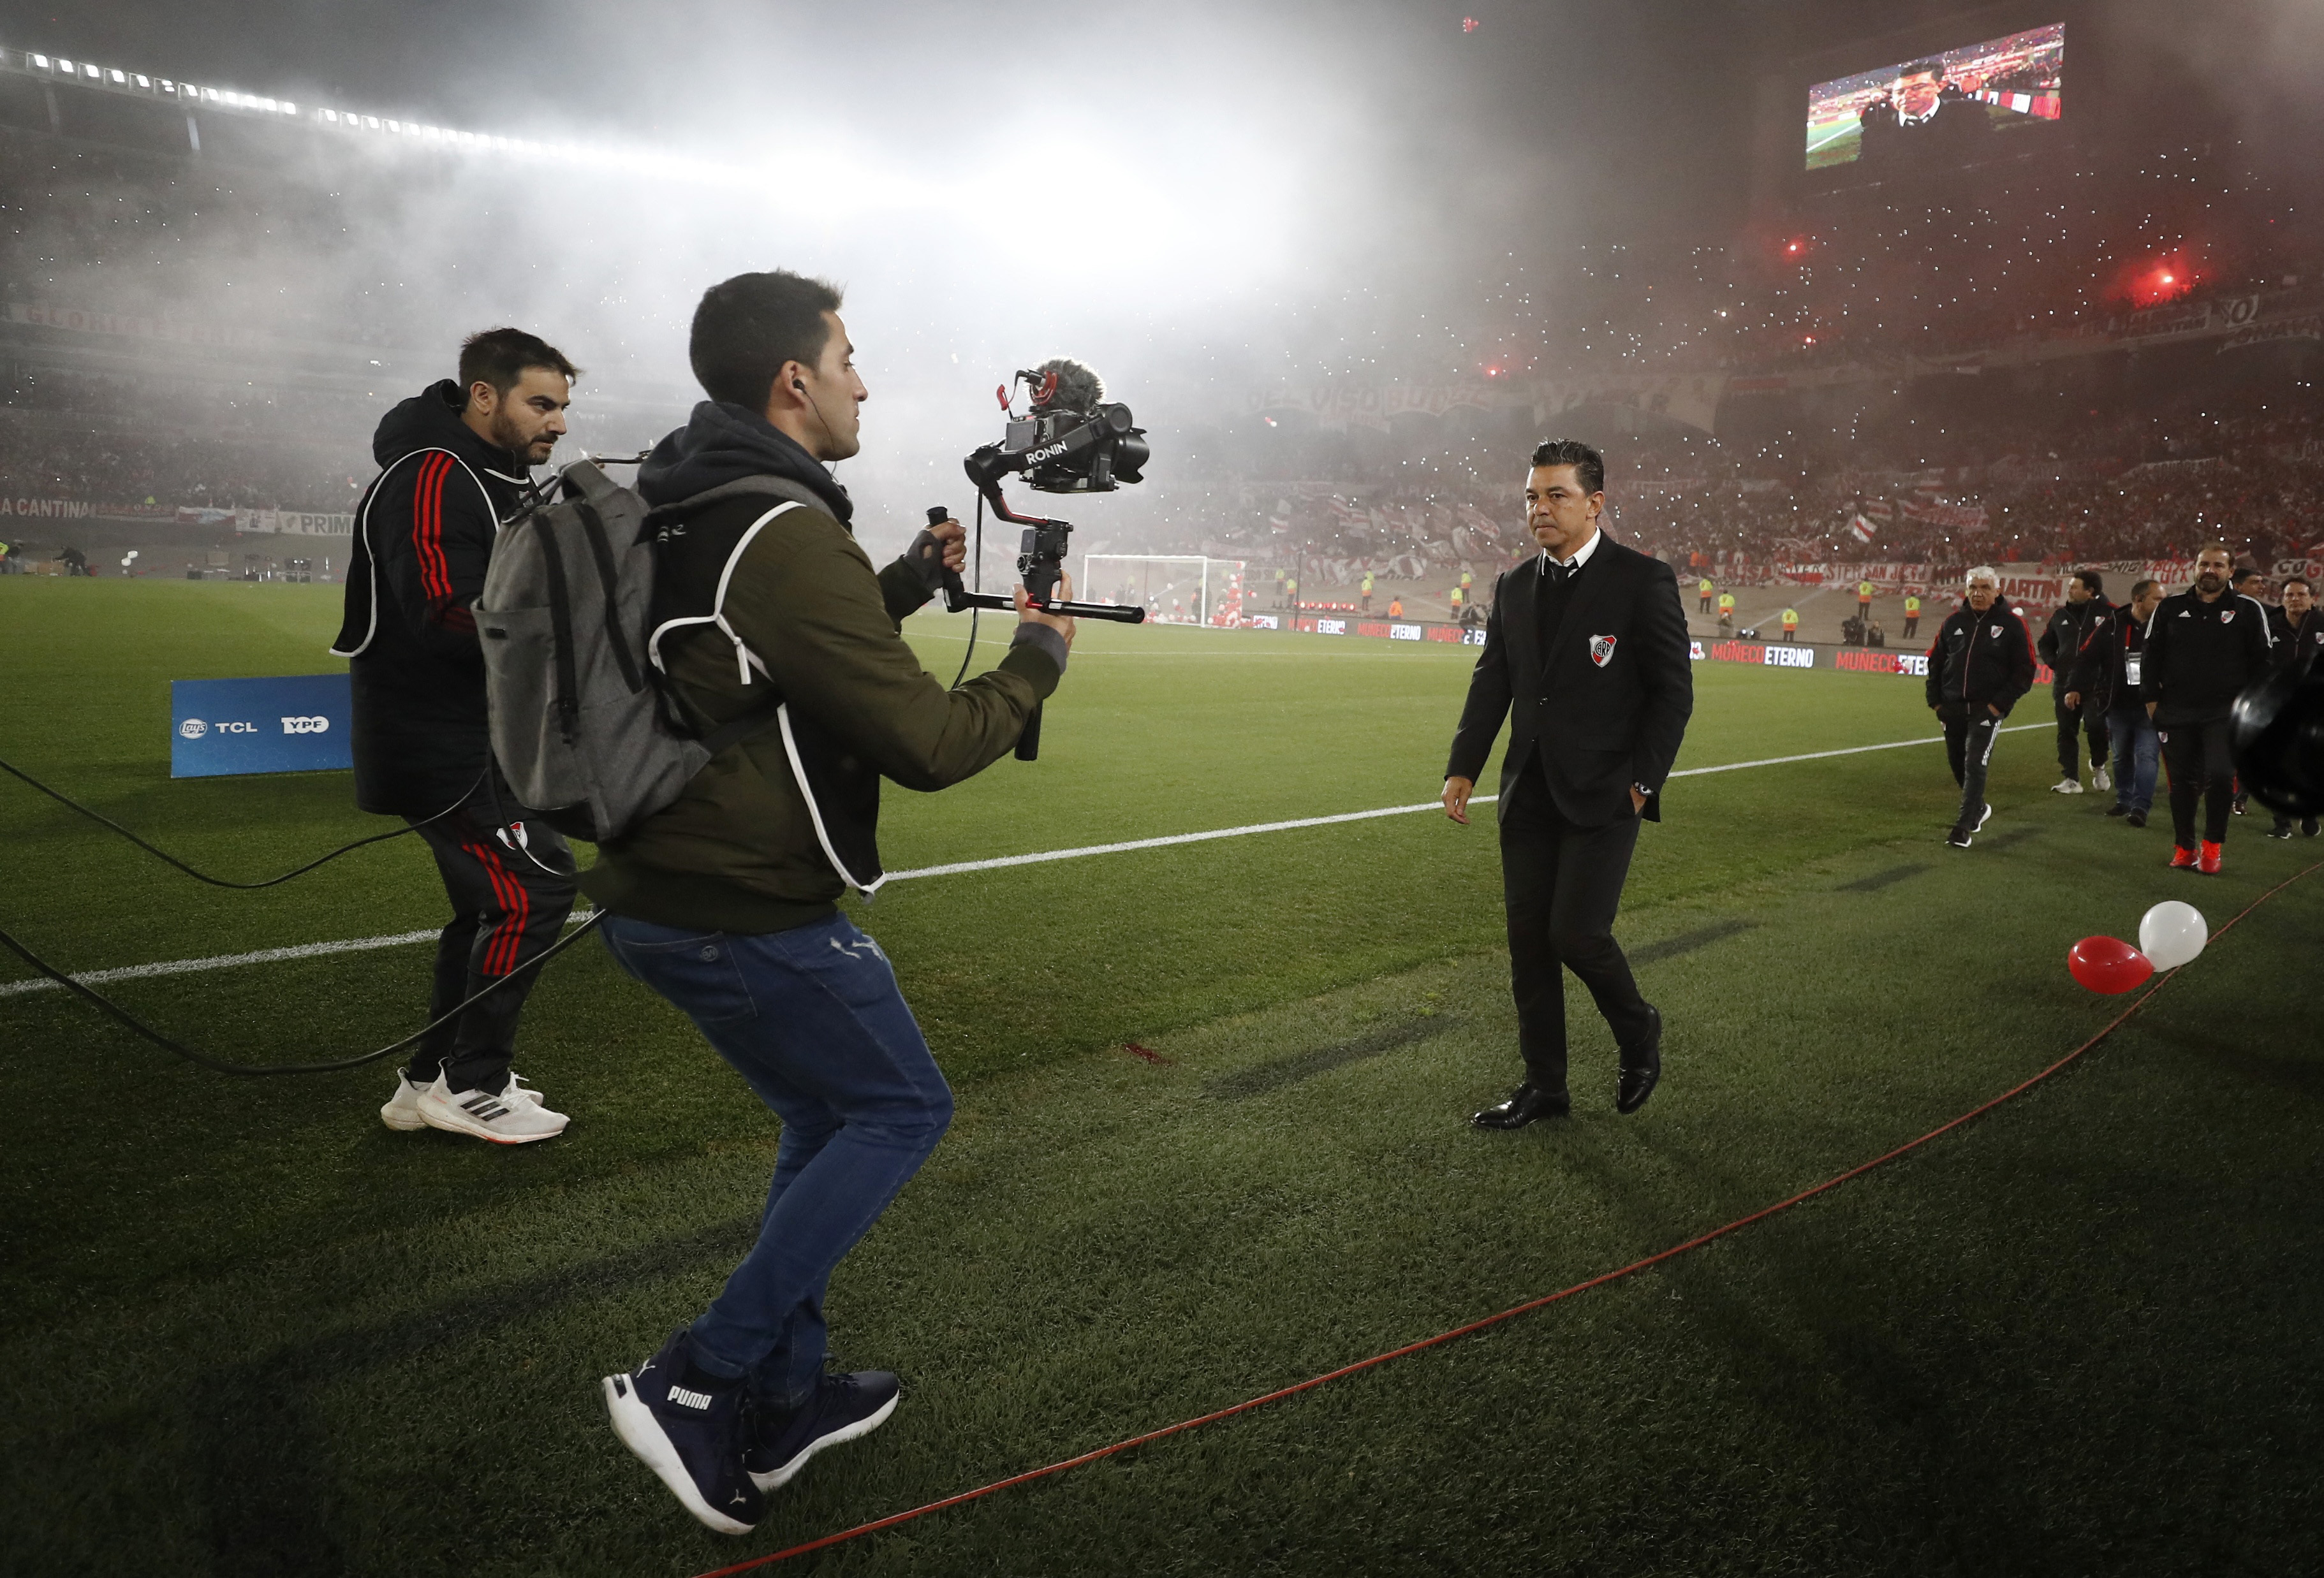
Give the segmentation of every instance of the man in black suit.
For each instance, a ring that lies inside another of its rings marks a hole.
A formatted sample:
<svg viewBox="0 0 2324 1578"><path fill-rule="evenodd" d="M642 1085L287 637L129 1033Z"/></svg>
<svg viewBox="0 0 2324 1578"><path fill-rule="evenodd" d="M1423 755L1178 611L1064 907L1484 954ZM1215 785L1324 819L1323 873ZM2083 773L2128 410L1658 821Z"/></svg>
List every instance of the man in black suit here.
<svg viewBox="0 0 2324 1578"><path fill-rule="evenodd" d="M1563 969L1570 968L1589 989L1621 1049L1616 1108L1626 1115L1642 1107L1659 1078L1662 1017L1640 995L1611 929L1642 819L1660 821L1659 794L1677 753L1692 705L1689 641L1674 574L1668 565L1602 536L1603 460L1581 442L1548 441L1535 450L1526 491L1529 527L1543 552L1501 575L1447 768L1442 803L1452 821L1467 825L1466 808L1505 717L1513 722L1498 803L1508 929L1525 1078L1507 1101L1473 1117L1478 1127L1506 1130L1569 1112Z"/></svg>
<svg viewBox="0 0 2324 1578"><path fill-rule="evenodd" d="M1991 133L1991 119L1980 104L1958 91L1946 95L1947 69L1941 60L1928 60L1902 68L1894 87L1895 116L1892 131L1877 140L1873 162L1906 164L1927 169L1971 161L1978 156Z"/></svg>

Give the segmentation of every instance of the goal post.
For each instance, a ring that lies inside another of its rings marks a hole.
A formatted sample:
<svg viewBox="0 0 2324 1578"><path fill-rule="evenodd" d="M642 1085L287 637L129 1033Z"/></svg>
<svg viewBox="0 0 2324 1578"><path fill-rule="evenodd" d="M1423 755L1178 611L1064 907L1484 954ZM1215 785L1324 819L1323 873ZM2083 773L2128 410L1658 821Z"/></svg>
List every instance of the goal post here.
<svg viewBox="0 0 2324 1578"><path fill-rule="evenodd" d="M1083 601L1143 607L1151 622L1212 625L1222 628L1240 627L1243 617L1245 562L1195 555L1084 555L1077 593Z"/></svg>

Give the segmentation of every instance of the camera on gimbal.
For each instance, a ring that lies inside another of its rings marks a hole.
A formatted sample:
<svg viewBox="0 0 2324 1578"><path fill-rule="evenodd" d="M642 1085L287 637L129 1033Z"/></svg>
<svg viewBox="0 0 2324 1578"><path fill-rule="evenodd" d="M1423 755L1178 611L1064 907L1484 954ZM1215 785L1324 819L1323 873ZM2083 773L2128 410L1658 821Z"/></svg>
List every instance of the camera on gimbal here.
<svg viewBox="0 0 2324 1578"><path fill-rule="evenodd" d="M1150 451L1127 405L1106 401L1103 381L1084 364L1058 357L1015 375L1031 392L1028 412L1021 418L1013 411L1013 383L995 391L1008 421L1001 443L980 446L964 460L965 473L998 518L1023 528L1018 567L1030 605L1050 614L1139 624L1146 619L1143 607L1067 601L1055 597L1069 549L1070 522L1015 513L1008 507L999 486L1006 475L1022 475L1036 491L1065 493L1103 492L1139 481ZM946 573L946 609L1013 609L1012 599L967 590L955 573ZM1038 705L1017 749L1019 759L1036 759L1040 716ZM944 507L929 508L932 527L948 518Z"/></svg>
<svg viewBox="0 0 2324 1578"><path fill-rule="evenodd" d="M1032 600L1045 603L1055 590L1068 547L1070 523L1018 515L1008 509L998 490L1002 476L1020 473L1036 491L1063 493L1109 492L1122 483L1138 483L1151 453L1127 405L1106 401L1103 382L1090 368L1068 359L1054 359L1015 377L1031 392L1027 413L1019 418L1013 411L1013 384L995 391L1008 419L1002 442L979 447L964 463L969 478L999 518L1026 527L1020 540L1019 574ZM1107 605L1090 605L1089 616L1136 621L1128 611Z"/></svg>

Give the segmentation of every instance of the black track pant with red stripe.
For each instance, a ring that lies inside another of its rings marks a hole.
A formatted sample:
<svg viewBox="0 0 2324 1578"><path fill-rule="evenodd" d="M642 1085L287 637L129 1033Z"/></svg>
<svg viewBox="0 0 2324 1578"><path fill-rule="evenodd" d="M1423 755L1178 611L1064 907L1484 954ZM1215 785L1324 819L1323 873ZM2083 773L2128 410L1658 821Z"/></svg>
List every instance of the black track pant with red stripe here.
<svg viewBox="0 0 2324 1578"><path fill-rule="evenodd" d="M455 916L442 931L435 965L429 1015L431 1023L499 978L521 972L522 977L494 991L414 1049L408 1072L414 1086L430 1084L441 1070L450 1090L502 1089L507 1082L517 1022L538 972L527 967L558 940L575 899L574 859L563 838L544 823L494 822L493 797L482 793L453 812L418 830L434 854Z"/></svg>

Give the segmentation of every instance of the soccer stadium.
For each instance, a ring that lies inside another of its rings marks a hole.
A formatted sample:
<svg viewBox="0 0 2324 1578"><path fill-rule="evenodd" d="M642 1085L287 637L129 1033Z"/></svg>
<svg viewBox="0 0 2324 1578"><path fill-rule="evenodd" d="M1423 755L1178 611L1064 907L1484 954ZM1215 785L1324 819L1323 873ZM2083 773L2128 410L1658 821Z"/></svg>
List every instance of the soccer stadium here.
<svg viewBox="0 0 2324 1578"><path fill-rule="evenodd" d="M2288 1573L2324 1569L2323 1220L2324 581L2324 28L2300 0L1904 7L1804 0L1178 8L1076 21L925 5L467 12L107 5L0 29L0 1078L6 1089L0 1570L12 1574Z"/></svg>

